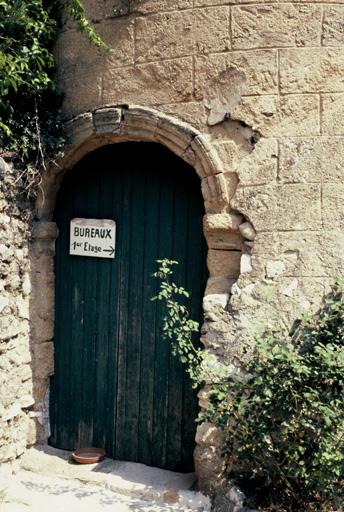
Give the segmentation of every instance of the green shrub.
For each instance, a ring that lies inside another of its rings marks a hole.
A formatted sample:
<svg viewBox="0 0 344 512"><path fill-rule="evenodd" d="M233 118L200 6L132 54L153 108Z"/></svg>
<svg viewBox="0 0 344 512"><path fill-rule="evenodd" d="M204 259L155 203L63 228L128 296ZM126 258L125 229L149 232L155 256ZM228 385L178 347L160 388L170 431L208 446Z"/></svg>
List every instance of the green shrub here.
<svg viewBox="0 0 344 512"><path fill-rule="evenodd" d="M61 111L61 98L57 91L55 80L55 60L53 52L53 46L58 36L61 6L66 5L79 30L84 32L90 41L98 46L105 46L86 18L85 12L81 0L0 0L0 152L11 153L22 163L27 165L28 187L39 179L37 171L45 167L46 161L60 150L65 142L63 134Z"/></svg>
<svg viewBox="0 0 344 512"><path fill-rule="evenodd" d="M246 382L225 382L227 394L225 402L219 400L219 391L214 388L212 419L219 425L226 425L226 451L229 455L228 476L251 488L268 502L276 501L287 505L286 510L310 510L325 506L326 502L338 502L343 498L342 487L344 455L343 390L343 379L344 367L343 348L331 343L324 345L315 341L306 348L300 345L287 344L285 339L272 334L259 341L256 354L246 369L249 375Z"/></svg>
<svg viewBox="0 0 344 512"><path fill-rule="evenodd" d="M223 451L228 461L227 474L244 488L246 492L255 498L255 502L272 510L310 511L315 510L343 510L344 440L344 308L343 283L339 282L319 313L310 318L304 318L291 333L273 332L267 333L258 339L255 354L239 376L223 379L218 383L213 383L209 409L204 416L224 430L226 440ZM183 361L188 364L183 336L173 315L167 314L165 329L177 347L182 346ZM178 286L172 283L167 285L165 277L171 273L169 261L163 260L164 271L156 274L162 281L162 290L169 289L168 296L158 295L159 300L165 299L172 304L177 300ZM202 385L204 381L204 372L192 370L195 385ZM206 358L198 353L197 362L202 365Z"/></svg>
<svg viewBox="0 0 344 512"><path fill-rule="evenodd" d="M225 404L213 409L213 419L220 425L226 424L226 450L231 456L227 474L242 482L249 482L271 501L275 499L284 504L287 510L311 510L319 508L323 510L332 503L336 506L343 507L344 444L344 304L342 283L338 283L321 311L312 318L304 319L292 333L284 335L280 332L268 333L257 341L257 351L245 370L246 379L239 382L228 380ZM213 392L214 405L219 401L217 388Z"/></svg>

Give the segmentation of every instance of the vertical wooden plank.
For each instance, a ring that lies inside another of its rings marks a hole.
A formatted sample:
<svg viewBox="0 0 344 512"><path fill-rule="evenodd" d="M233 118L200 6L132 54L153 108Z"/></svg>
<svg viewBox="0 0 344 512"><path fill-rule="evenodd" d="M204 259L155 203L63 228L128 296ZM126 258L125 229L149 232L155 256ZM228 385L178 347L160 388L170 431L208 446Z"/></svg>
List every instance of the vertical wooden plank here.
<svg viewBox="0 0 344 512"><path fill-rule="evenodd" d="M95 396L96 391L95 387L96 347L96 332L97 304L98 299L97 294L97 285L98 281L97 268L97 259L89 257L83 257L84 277L85 281L84 300L84 333L82 346L83 356L83 372L84 378L83 383L82 408L82 418L80 422L80 441L84 445L92 445L94 436ZM84 181L85 185L84 193L86 197L86 205L85 218L97 218L98 208L98 196L96 186L97 181L94 166L93 155L90 155L80 168L80 180Z"/></svg>
<svg viewBox="0 0 344 512"><path fill-rule="evenodd" d="M55 344L55 390L57 391L58 413L57 418L59 423L52 428L56 433L56 446L67 449L71 449L70 436L70 430L71 418L70 414L71 404L71 399L68 387L70 381L71 365L70 337L71 335L71 294L72 268L70 264L69 247L68 220L71 214L72 204L70 192L68 186L62 188L62 194L65 194L66 202L66 208L59 207L55 219L59 228L59 236L56 243L56 250L58 254L55 269L57 273L56 280L59 284L55 292L55 299L57 306L57 318L58 324L55 325L55 334L54 338Z"/></svg>
<svg viewBox="0 0 344 512"><path fill-rule="evenodd" d="M109 340L109 322L110 270L114 260L107 259L97 259L97 303L96 336L95 340L96 350L95 381L95 398L94 409L95 411L93 443L97 446L105 448L106 444L107 430L107 416L108 372ZM107 219L111 218L112 191L110 170L108 167L108 152L104 152L98 163L102 171L97 180L98 191L98 208L97 217Z"/></svg>
<svg viewBox="0 0 344 512"><path fill-rule="evenodd" d="M201 325L203 317L201 304L203 295L202 290L205 270L202 266L203 261L202 252L204 250L202 228L203 205L198 194L195 194L198 184L197 176L189 174L188 183L188 197L187 201L189 206L187 243L186 276L186 286L191 292L189 303L191 318L196 319ZM196 418L198 413L198 405L195 390L192 389L190 380L186 374L184 374L183 383L183 411L182 454L183 464L186 469L192 469L193 465L193 452L195 444L195 437L196 427L195 423L188 420L191 417ZM195 335L193 339L195 344L199 346L199 335Z"/></svg>
<svg viewBox="0 0 344 512"><path fill-rule="evenodd" d="M139 426L139 451L138 460L148 465L152 465L153 439L154 382L155 340L155 328L157 303L150 301L151 297L155 296L157 291L156 280L151 275L157 270L158 246L158 235L159 225L157 221L159 210L159 197L160 181L155 171L148 167L146 171L145 222L144 251L144 261L143 280L142 285L144 292L142 311L142 323L140 383L140 403Z"/></svg>
<svg viewBox="0 0 344 512"><path fill-rule="evenodd" d="M167 342L162 339L162 318L165 312L159 303L157 310L158 321L156 327L156 340L154 373L155 377L154 382L154 403L153 426L153 441L152 464L164 468L166 467L166 450L167 436L168 414L168 388L169 358L170 348ZM169 258L172 253L173 217L173 188L171 188L168 173L164 173L160 168L160 185L159 231L158 249L159 259L165 258Z"/></svg>
<svg viewBox="0 0 344 512"><path fill-rule="evenodd" d="M182 457L182 423L183 401L183 386L179 384L182 383L185 370L184 366L180 363L177 357L170 352L169 373L168 402L167 463L167 467L176 470L182 469L183 464ZM183 285L186 281L187 242L188 228L188 196L186 192L185 181L185 177L182 169L171 166L170 172L171 178L171 187L175 188L174 199L174 217L172 238L173 242L173 254L170 256L179 263L174 268L173 280L178 284ZM185 304L185 299L181 301Z"/></svg>
<svg viewBox="0 0 344 512"><path fill-rule="evenodd" d="M119 309L120 305L119 296L119 283L121 263L121 247L123 232L123 226L121 220L123 189L123 174L120 168L112 165L109 154L107 159L111 174L111 178L109 188L112 194L111 207L111 218L115 220L116 224L116 247L115 258L112 262L110 270L110 285L108 306L109 324L109 348L107 369L108 379L107 408L108 413L106 425L107 423L106 452L115 458L116 448L116 431L117 427L116 423L117 407L117 377L119 333Z"/></svg>
<svg viewBox="0 0 344 512"><path fill-rule="evenodd" d="M123 192L122 201L121 224L120 228L122 233L120 252L118 256L120 260L119 295L119 307L118 322L119 326L118 337L118 355L117 378L117 399L116 422L116 446L115 453L116 458L122 460L125 458L126 448L125 444L126 438L125 434L126 428L126 392L127 370L127 360L128 334L127 330L128 324L129 292L129 285L131 234L131 205L132 177L127 168L123 171Z"/></svg>
<svg viewBox="0 0 344 512"><path fill-rule="evenodd" d="M69 265L72 273L70 281L71 293L71 330L69 339L67 341L70 347L70 387L68 391L70 396L73 397L70 410L70 428L69 439L70 445L74 448L80 447L80 434L82 419L82 403L81 399L83 391L83 364L82 349L84 341L84 269L83 258L79 256L69 256L70 261ZM71 184L74 191L71 213L67 221L67 231L69 231L69 226L71 218L80 217L84 215L86 202L84 182L80 182L79 186L75 176L72 175L73 180Z"/></svg>
<svg viewBox="0 0 344 512"><path fill-rule="evenodd" d="M143 277L143 262L144 228L145 180L145 174L141 169L137 169L137 162L130 162L130 173L132 177L131 212L131 223L130 225L131 235L129 279L129 300L127 313L128 317L127 328L127 366L126 389L126 426L124 434L125 444L125 460L138 461L139 404L140 394L140 369L141 347L142 303L142 298L144 291L142 287Z"/></svg>
<svg viewBox="0 0 344 512"><path fill-rule="evenodd" d="M74 314L74 310L72 293L73 271L73 263L72 259L69 255L69 221L73 214L74 203L71 189L72 185L72 175L65 182L61 192L62 196L67 203L63 206L58 203L56 220L59 227L59 235L56 246L56 282L61 284L56 289L56 308L57 320L55 324L55 358L57 385L58 400L63 418L61 416L57 430L62 438L59 443L66 448L73 448L76 440L72 438L72 433L74 429L73 405L69 386L71 382L71 377L73 362L72 345L71 340L73 333L72 319ZM62 424L65 421L69 427L65 429Z"/></svg>

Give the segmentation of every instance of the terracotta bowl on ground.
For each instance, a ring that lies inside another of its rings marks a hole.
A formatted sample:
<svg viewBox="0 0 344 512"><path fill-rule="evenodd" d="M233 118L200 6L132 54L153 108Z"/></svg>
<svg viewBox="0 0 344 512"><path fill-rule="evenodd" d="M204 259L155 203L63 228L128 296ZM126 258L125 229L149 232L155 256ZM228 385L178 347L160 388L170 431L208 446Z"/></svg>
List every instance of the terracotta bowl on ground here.
<svg viewBox="0 0 344 512"><path fill-rule="evenodd" d="M105 455L105 450L101 448L85 447L87 448L82 448L78 449L72 453L72 459L76 462L80 464L91 464L99 462L104 459Z"/></svg>

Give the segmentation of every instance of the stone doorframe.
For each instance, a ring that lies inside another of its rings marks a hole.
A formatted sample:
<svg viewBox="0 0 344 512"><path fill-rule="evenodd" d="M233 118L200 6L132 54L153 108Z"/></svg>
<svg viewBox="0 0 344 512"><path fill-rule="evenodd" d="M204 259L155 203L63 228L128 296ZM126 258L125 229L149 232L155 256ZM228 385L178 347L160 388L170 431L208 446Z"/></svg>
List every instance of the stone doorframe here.
<svg viewBox="0 0 344 512"><path fill-rule="evenodd" d="M58 234L56 226L52 221L57 194L64 174L89 152L109 144L132 141L144 141L161 143L194 168L200 179L206 214L204 222L204 231L209 248L225 249L213 251L218 253L230 250L226 247L216 247L216 241L229 228L222 223L224 218L229 217L229 195L222 164L215 150L204 135L189 125L176 119L149 108L133 106L112 106L79 115L66 124L68 143L64 149L64 156L49 169L43 176L38 198L36 204L36 221L33 226L30 254L32 291L31 298L31 348L34 355L33 380L35 404L31 413L36 424L36 438L38 442L46 443L49 435L49 411L48 407L49 385L49 377L54 373L53 362L54 309L54 244ZM195 453L195 463L200 485L204 489L213 488L212 482L219 484L223 465L211 426L205 429L204 424L198 429L196 440L198 444ZM240 236L233 233L230 226L232 250L240 252ZM210 279L220 279L219 271L214 278L208 257ZM212 294L217 293L209 289L208 293ZM220 305L225 309L226 301ZM202 408L202 393L200 404ZM219 253L215 259L219 260ZM228 295L229 289L224 291Z"/></svg>

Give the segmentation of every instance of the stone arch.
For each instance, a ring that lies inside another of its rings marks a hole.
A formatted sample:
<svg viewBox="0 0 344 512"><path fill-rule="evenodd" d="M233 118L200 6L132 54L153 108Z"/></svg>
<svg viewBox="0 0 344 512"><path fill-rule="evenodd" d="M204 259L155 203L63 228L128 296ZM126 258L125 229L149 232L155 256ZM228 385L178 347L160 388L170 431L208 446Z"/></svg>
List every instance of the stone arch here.
<svg viewBox="0 0 344 512"><path fill-rule="evenodd" d="M36 214L38 219L44 221L50 221L53 214L57 192L64 173L89 152L107 144L132 141L143 141L156 142L165 146L193 167L200 178L206 213L220 213L226 210L229 200L226 181L223 175L223 166L215 150L203 135L193 127L172 117L150 108L133 106L115 106L102 108L79 115L68 122L66 128L68 143L64 149L65 154L43 177L36 206Z"/></svg>
<svg viewBox="0 0 344 512"><path fill-rule="evenodd" d="M230 211L229 201L230 197L222 162L206 136L188 124L150 108L135 106L109 106L79 115L66 123L68 142L64 149L64 155L50 167L43 176L35 208L36 220L33 224L30 252L31 280L30 312L31 342L33 357L34 407L35 433L32 438L35 442L46 443L49 436L49 377L54 374L53 353L54 315L54 244L58 234L56 226L52 221L56 199L64 174L88 153L103 146L122 142L137 141L157 142L165 146L194 168L201 181L201 187L205 205L204 232L209 247L208 258L209 279L205 293L204 308L208 335L202 337L205 347L211 349L211 343L206 338L212 339L212 325L221 310L224 315L231 285L239 275L239 264L243 241L238 228L243 219L241 215ZM210 492L220 485L224 464L212 426L197 427L195 461L200 488ZM199 404L202 410L205 399L201 391ZM214 318L213 310L217 312Z"/></svg>

